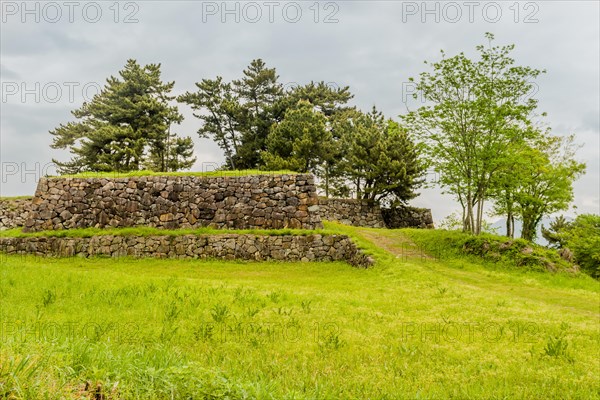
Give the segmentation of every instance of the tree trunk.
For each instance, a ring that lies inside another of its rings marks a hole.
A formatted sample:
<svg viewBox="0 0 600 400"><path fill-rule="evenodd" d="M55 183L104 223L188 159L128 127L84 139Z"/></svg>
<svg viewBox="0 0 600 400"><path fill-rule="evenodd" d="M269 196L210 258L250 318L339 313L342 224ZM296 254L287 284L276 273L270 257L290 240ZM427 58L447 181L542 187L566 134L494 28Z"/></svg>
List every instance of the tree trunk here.
<svg viewBox="0 0 600 400"><path fill-rule="evenodd" d="M484 201L482 197L481 196L477 202L477 218L475 230L475 234L477 235L481 234L482 224L483 213L483 209Z"/></svg>
<svg viewBox="0 0 600 400"><path fill-rule="evenodd" d="M508 188L506 188L504 193L504 198L506 206L506 236L510 238L514 238L514 221L513 206L513 202Z"/></svg>
<svg viewBox="0 0 600 400"><path fill-rule="evenodd" d="M511 238L514 238L515 230L515 219L514 214L511 213L510 220L511 218Z"/></svg>
<svg viewBox="0 0 600 400"><path fill-rule="evenodd" d="M164 171L168 172L169 168L168 169L169 163L170 145L171 127L169 123L169 126L166 139L166 140L162 163L163 163L162 167Z"/></svg>
<svg viewBox="0 0 600 400"><path fill-rule="evenodd" d="M328 164L326 162L325 171L325 197L328 198L329 198L329 179L330 169Z"/></svg>
<svg viewBox="0 0 600 400"><path fill-rule="evenodd" d="M533 241L534 231L534 220L531 216L525 215L523 215L523 225L521 234L521 238L526 240L529 241Z"/></svg>
<svg viewBox="0 0 600 400"><path fill-rule="evenodd" d="M512 211L509 210L507 213L506 224L506 236L510 238L514 237L514 219L513 221Z"/></svg>
<svg viewBox="0 0 600 400"><path fill-rule="evenodd" d="M466 221L465 219L463 230L468 233L473 233L474 231L474 220L473 203L470 191L467 195L467 212Z"/></svg>

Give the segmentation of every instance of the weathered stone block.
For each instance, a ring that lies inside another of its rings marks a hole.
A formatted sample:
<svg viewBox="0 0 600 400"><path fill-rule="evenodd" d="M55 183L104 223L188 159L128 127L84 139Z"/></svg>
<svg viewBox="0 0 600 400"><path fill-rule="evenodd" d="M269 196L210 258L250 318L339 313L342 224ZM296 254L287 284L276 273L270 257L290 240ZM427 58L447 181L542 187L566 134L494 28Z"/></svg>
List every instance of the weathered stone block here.
<svg viewBox="0 0 600 400"><path fill-rule="evenodd" d="M312 178L307 175L265 176L238 177L196 177L192 176L168 177L153 176L124 178L41 178L34 200L28 204L30 212L18 223L29 231L38 231L44 229L66 229L90 226L96 227L115 226L120 227L142 225L176 229L184 227L247 228L275 228L299 224L295 221L290 223L289 218L296 218L303 229L313 229L322 227L319 215L312 215L308 219L304 214L296 215L299 210L311 214L304 206L318 201L315 189L304 184Z"/></svg>

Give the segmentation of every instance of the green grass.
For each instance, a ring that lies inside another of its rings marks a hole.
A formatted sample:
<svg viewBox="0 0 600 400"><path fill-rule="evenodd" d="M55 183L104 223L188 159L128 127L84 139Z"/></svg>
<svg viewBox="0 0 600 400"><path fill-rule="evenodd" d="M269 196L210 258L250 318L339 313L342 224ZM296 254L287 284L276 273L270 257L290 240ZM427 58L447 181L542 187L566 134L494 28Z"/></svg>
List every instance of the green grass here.
<svg viewBox="0 0 600 400"><path fill-rule="evenodd" d="M298 173L286 170L276 171L252 170L234 170L236 171L221 170L202 172L195 171L183 172L157 172L145 170L141 171L117 172L85 172L77 174L54 176L49 176L49 178L123 178L147 176L188 176L211 177L237 177L253 175L271 175L294 174Z"/></svg>
<svg viewBox="0 0 600 400"><path fill-rule="evenodd" d="M0 196L0 201L7 201L24 200L31 199L34 197L30 195L24 195L22 196L11 196L13 197Z"/></svg>
<svg viewBox="0 0 600 400"><path fill-rule="evenodd" d="M582 274L550 273L493 265L475 257L448 256L437 259L413 250L409 230L382 230L353 228L327 222L326 231L350 235L378 259L374 269L356 269L342 263L267 263L184 260L45 259L32 257L2 256L0 274L0 399L75 399L98 398L97 387L107 399L242 399L440 399L600 399L600 283ZM437 240L434 231L422 231L422 240Z"/></svg>
<svg viewBox="0 0 600 400"><path fill-rule="evenodd" d="M416 229L406 229L402 232L412 239L416 244L429 253L445 259L457 259L462 260L470 258L485 262L488 267L492 269L499 268L503 269L510 268L521 270L526 269L542 271L560 271L569 272L573 271L573 265L560 257L557 251L520 239L510 239L504 236L489 234L483 234L476 236L458 231L437 230L427 231Z"/></svg>

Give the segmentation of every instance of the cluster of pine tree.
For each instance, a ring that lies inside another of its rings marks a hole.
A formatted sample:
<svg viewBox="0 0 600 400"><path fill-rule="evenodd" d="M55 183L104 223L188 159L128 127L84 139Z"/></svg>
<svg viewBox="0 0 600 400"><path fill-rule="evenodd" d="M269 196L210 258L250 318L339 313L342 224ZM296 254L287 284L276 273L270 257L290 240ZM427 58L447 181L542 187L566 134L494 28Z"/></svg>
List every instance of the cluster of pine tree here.
<svg viewBox="0 0 600 400"><path fill-rule="evenodd" d="M286 169L301 172L312 172L320 178L325 195L351 196L375 201L404 202L416 196L414 191L420 184L424 166L419 160L418 148L413 142L406 131L393 121L387 120L375 109L370 113L365 113L347 104L353 97L348 87L333 87L323 82L311 82L285 91L274 68L267 68L262 60L258 59L251 62L241 79L226 83L221 76L196 83L197 90L180 96L178 100L191 106L202 123L198 132L201 137L212 138L224 151L229 169L260 168L270 170Z"/></svg>
<svg viewBox="0 0 600 400"><path fill-rule="evenodd" d="M178 102L188 104L201 123L198 133L200 137L213 139L224 151L227 170L257 169L311 172L319 176L326 195L344 195L376 201L404 202L416 196L414 191L420 184L424 166L419 160L419 151L406 130L374 109L367 114L347 104L353 97L348 87L334 88L323 82L312 82L286 91L274 68L268 68L262 60L256 59L243 71L242 79L225 82L221 76L196 83L197 90L177 97ZM172 125L181 123L183 117L172 103L175 97L170 95L175 82L163 83L160 77L160 64L141 65L130 59L118 78L110 77L101 93L72 113L78 120L52 130L54 148L69 148L74 157L68 162L55 161L61 173L75 173L83 171L129 171L143 169L158 171L173 171L189 168L194 163L192 142L189 137L181 138L171 132Z"/></svg>

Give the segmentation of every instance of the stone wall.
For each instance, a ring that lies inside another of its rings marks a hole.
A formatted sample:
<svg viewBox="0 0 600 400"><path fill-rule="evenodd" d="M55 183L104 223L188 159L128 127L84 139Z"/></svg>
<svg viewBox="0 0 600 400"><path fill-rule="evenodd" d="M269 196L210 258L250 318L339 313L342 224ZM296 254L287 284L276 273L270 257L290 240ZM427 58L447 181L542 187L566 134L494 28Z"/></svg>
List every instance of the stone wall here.
<svg viewBox="0 0 600 400"><path fill-rule="evenodd" d="M409 207L397 207L399 208L386 209L382 209L382 215L387 227L391 229L404 228L423 228L432 229L434 226L431 210L429 209Z"/></svg>
<svg viewBox="0 0 600 400"><path fill-rule="evenodd" d="M285 235L277 236L243 234L201 235L186 234L188 235L136 236L106 235L90 237L34 237L30 236L14 237L0 237L0 252L7 254L30 254L38 256L79 257L105 256L114 257L128 256L138 258L206 258L225 259L305 261L344 261L358 267L367 267L373 264L373 260L361 252L346 235L323 235L317 234L301 236Z"/></svg>
<svg viewBox="0 0 600 400"><path fill-rule="evenodd" d="M206 227L240 229L278 229L282 228L309 229L322 228L322 223L318 211L318 199L312 175L256 175L236 177L161 176L147 176L127 178L43 178L39 181L28 219L25 224L25 231L54 230L93 227L117 227L146 226L170 229Z"/></svg>
<svg viewBox="0 0 600 400"><path fill-rule="evenodd" d="M156 205L154 210L160 214L151 217L154 222L148 222L147 226L154 226L190 228L200 226L204 223L214 227L236 227L258 223L263 227L271 228L300 226L305 228L313 226L321 227L320 218L314 214L318 213L321 219L335 221L354 226L400 228L408 227L433 228L432 210L408 207L393 210L387 209L380 209L378 205L374 205L364 201L352 199L318 199L319 205L317 210L312 188L304 192L299 192L295 200L293 194L288 198L289 189L286 193L276 185L271 188L263 183L263 187L266 192L262 197L273 196L279 198L284 196L285 200L268 199L268 204L278 203L275 207L269 206L262 209L263 205L250 198L246 205L228 206L238 212L225 216L222 211L215 211L214 221L201 220L192 225L193 218L209 215L213 211L202 211L209 207L218 209L225 204L215 201L215 206L211 206L207 200L196 204L185 199L179 205L189 207L188 213L184 213L175 211L164 215L159 213L166 207L174 207L178 203L168 199L169 195L163 190L155 197L161 206ZM22 227L28 219L33 223L31 231L40 230L39 225L48 226L55 222L72 227L85 226L80 217L72 215L70 221L61 221L60 215L54 216L51 222L44 221L41 214L34 220L29 218L33 207L30 199L0 199L0 230ZM71 214L86 203L78 205L77 189L72 196L70 189L68 196L64 190L61 196L53 190L54 194L43 194L35 200L39 204L34 208L37 213L49 209L52 202L68 204L67 211ZM105 222L109 215L105 212L97 216L99 226L127 226L124 222L131 222L134 214L130 215L119 221L119 217L108 220L108 224L102 225L99 222ZM110 199L99 199L106 205L113 204L116 210L127 208L131 209L135 208L130 199L117 197L111 203ZM289 175L288 179L293 176L299 184L298 177L306 177L305 184L300 186L312 186L312 177L304 175ZM265 226L268 214L272 216L275 209L276 218L269 226ZM243 181L252 178L257 179L261 182L267 178L277 177L254 177L232 178ZM299 210L301 216L308 213L308 222L294 217ZM135 191L137 191L137 182L142 182L143 178L137 178ZM141 195L147 199L146 191L142 190ZM297 211L290 207L297 203ZM137 224L142 224L144 220L140 218ZM87 193L84 189L82 194L87 198ZM215 179L233 179L231 178L211 178ZM55 214L46 213L44 217ZM232 202L223 198L223 202ZM275 178L273 182L281 182ZM254 210L254 206L258 206L258 210ZM155 177L147 177L150 178L153 182ZM221 195L228 194L225 190ZM126 193L129 184L127 180ZM218 193L215 198L221 198ZM72 200L66 200L70 195ZM161 216L166 220L161 222ZM253 193L254 197L260 193ZM245 187L248 182L242 183ZM65 201L60 199L65 196ZM95 211L91 211L93 217ZM92 182L91 187L96 183ZM263 201L266 207L267 202Z"/></svg>
<svg viewBox="0 0 600 400"><path fill-rule="evenodd" d="M335 221L348 225L354 226L378 228L385 228L386 226L381 213L380 207L376 204L364 200L348 199L326 198L320 198L319 202L321 218L324 220Z"/></svg>
<svg viewBox="0 0 600 400"><path fill-rule="evenodd" d="M29 216L31 209L31 198L17 198L13 199L9 198L0 199L0 230L3 230L23 227Z"/></svg>
<svg viewBox="0 0 600 400"><path fill-rule="evenodd" d="M348 225L363 227L384 228L394 229L399 228L434 228L431 210L411 207L383 208L376 204L363 200L350 199L320 198L319 201L321 218L324 220L335 221Z"/></svg>

